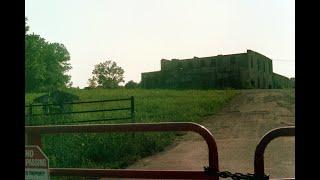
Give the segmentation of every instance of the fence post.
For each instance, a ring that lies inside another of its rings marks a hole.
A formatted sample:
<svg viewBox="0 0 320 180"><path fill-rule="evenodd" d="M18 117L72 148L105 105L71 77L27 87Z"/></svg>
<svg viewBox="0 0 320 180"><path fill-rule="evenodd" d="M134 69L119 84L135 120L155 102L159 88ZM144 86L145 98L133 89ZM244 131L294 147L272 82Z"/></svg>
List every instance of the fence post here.
<svg viewBox="0 0 320 180"><path fill-rule="evenodd" d="M131 122L134 123L135 123L135 115L134 100L134 96L131 96ZM134 138L135 137L135 133L133 131L132 137Z"/></svg>
<svg viewBox="0 0 320 180"><path fill-rule="evenodd" d="M30 134L26 134L26 144L29 145L36 145L40 147L41 149L41 137L40 133L28 133Z"/></svg>
<svg viewBox="0 0 320 180"><path fill-rule="evenodd" d="M28 119L27 118L28 121L28 125L31 123L33 111L32 113L32 105L29 106Z"/></svg>
<svg viewBox="0 0 320 180"><path fill-rule="evenodd" d="M135 123L135 109L134 102L134 98L135 97L131 96L131 117L132 123Z"/></svg>

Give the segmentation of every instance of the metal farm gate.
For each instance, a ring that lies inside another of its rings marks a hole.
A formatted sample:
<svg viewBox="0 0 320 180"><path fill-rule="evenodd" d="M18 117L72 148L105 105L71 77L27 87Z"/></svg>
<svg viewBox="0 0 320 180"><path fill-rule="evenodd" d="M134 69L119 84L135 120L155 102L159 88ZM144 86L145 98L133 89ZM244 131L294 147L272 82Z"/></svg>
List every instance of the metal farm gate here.
<svg viewBox="0 0 320 180"><path fill-rule="evenodd" d="M122 115L115 117L107 117L101 116L95 119L91 119L79 120L79 118L74 118L67 117L68 121L61 121L53 123L55 124L70 124L75 123L98 122L112 121L123 120L131 120L131 123L135 123L135 106L134 97L132 96L128 98L114 99L110 99L90 101L85 101L71 102L59 104L49 103L51 104L30 104L25 106L25 110L26 114L25 113L26 124L31 125L39 125L36 118L45 119L61 119L61 116L68 115L77 115L82 114L80 115L86 114L112 112L127 112L126 115ZM70 106L77 106L80 105L86 105L86 107L95 106L99 106L102 108L98 109L96 107L89 109L82 110L78 110L74 111L69 109L61 111L61 107ZM125 103L120 106L109 108L104 108L104 106L113 102L128 102L130 103ZM51 109L49 108L55 109L59 109L59 112L47 112L42 109ZM54 121L48 120L50 124ZM74 121L73 119L78 119Z"/></svg>
<svg viewBox="0 0 320 180"><path fill-rule="evenodd" d="M295 136L295 130L294 126L274 129L267 133L260 141L256 148L254 160L254 174L233 173L226 171L219 171L219 165L217 147L214 137L209 130L199 124L186 122L178 123L172 122L174 123L151 123L146 124L142 123L132 124L100 124L78 125L65 125L43 126L27 126L25 127L27 139L27 144L32 145L37 145L41 147L41 135L46 134L84 133L99 133L122 132L155 132L178 131L191 131L200 134L207 144L208 148L208 152L209 166L204 168L203 170L149 170L127 169L98 169L76 168L49 168L50 175L55 176L76 176L102 178L133 178L156 179L205 179L218 180L219 178L246 179L256 179L261 180L270 178L265 174L264 167L264 152L267 146L273 139L284 136ZM284 179L295 179L293 178L281 178Z"/></svg>

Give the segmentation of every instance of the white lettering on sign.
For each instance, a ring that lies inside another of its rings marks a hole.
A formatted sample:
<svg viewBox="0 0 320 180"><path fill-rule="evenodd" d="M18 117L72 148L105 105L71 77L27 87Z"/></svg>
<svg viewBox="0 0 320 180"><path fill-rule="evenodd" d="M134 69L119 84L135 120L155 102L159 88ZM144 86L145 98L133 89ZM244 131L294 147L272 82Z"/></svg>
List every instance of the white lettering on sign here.
<svg viewBox="0 0 320 180"><path fill-rule="evenodd" d="M26 150L25 153L25 158L32 158L34 155L34 151L32 150Z"/></svg>
<svg viewBox="0 0 320 180"><path fill-rule="evenodd" d="M49 177L48 171L43 169L25 169L25 180L47 180L51 179Z"/></svg>
<svg viewBox="0 0 320 180"><path fill-rule="evenodd" d="M26 159L25 162L25 166L42 167L46 167L47 165L47 161L44 159Z"/></svg>
<svg viewBox="0 0 320 180"><path fill-rule="evenodd" d="M38 146L25 146L25 180L48 180L50 179L49 172L49 165L48 158Z"/></svg>

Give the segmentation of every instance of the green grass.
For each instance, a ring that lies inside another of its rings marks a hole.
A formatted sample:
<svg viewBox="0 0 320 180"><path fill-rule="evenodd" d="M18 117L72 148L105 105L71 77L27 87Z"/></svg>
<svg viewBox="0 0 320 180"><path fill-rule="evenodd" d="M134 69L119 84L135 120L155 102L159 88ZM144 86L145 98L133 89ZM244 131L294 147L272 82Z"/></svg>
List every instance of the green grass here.
<svg viewBox="0 0 320 180"><path fill-rule="evenodd" d="M82 167L93 168L124 168L133 163L137 160L163 150L166 146L170 145L176 136L176 132L169 132L165 133L136 133L134 138L131 133L82 134L44 135L42 139L43 149L50 159L50 167L71 167L78 168ZM155 90L133 89L118 89L110 90L97 89L93 90L68 90L79 96L82 101L123 98L135 96L136 122L140 123L161 122L201 122L204 116L213 114L221 109L225 103L229 101L237 92L233 90ZM97 115L83 114L76 117L69 116L60 119L56 122L68 121L76 119L92 119L109 116L124 116L127 114L116 112L119 114L103 114ZM81 106L74 107L74 110L95 109L102 108L109 105ZM36 97L42 94L26 94L26 104L29 104ZM51 124L50 120L42 118L37 120L34 124ZM104 122L102 123L121 123L130 122L130 120L120 120L122 121ZM110 105L110 107L124 106L118 102Z"/></svg>

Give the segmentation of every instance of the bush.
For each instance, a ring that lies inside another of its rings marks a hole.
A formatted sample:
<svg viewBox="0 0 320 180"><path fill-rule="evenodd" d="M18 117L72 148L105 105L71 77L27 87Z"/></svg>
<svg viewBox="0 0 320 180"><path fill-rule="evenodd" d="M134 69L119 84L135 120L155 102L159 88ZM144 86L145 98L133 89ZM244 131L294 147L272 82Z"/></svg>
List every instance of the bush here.
<svg viewBox="0 0 320 180"><path fill-rule="evenodd" d="M125 88L131 89L136 88L140 87L139 86L139 84L131 80L125 84Z"/></svg>

